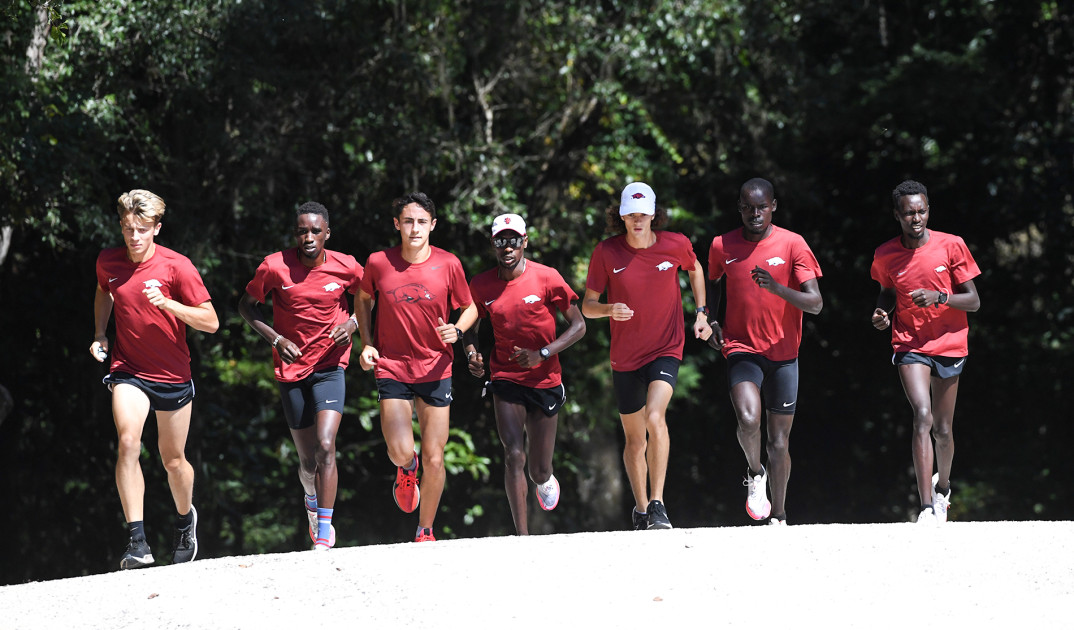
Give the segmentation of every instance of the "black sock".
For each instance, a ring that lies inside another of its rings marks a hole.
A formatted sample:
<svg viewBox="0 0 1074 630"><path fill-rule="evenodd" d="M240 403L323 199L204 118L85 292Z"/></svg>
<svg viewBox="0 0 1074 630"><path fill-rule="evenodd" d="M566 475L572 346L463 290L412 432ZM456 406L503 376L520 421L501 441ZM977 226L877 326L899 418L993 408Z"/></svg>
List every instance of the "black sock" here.
<svg viewBox="0 0 1074 630"><path fill-rule="evenodd" d="M178 529L187 529L192 525L193 521L193 510L191 510L185 515L180 515L178 518Z"/></svg>
<svg viewBox="0 0 1074 630"><path fill-rule="evenodd" d="M927 510L932 511L932 506L931 504L929 505L922 505L920 508L921 511Z"/></svg>
<svg viewBox="0 0 1074 630"><path fill-rule="evenodd" d="M137 521L128 523L131 540L145 540L146 538L144 530L144 521Z"/></svg>
<svg viewBox="0 0 1074 630"><path fill-rule="evenodd" d="M950 485L946 488L941 488L937 486L936 491L937 495L941 495L945 497L950 493Z"/></svg>

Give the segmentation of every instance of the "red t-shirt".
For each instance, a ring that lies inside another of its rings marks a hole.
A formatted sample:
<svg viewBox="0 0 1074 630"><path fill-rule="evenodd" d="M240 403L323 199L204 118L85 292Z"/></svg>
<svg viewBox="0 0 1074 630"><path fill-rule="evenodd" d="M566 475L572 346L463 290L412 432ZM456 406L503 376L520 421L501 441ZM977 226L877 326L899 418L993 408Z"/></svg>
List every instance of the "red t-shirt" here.
<svg viewBox="0 0 1074 630"><path fill-rule="evenodd" d="M388 378L406 383L420 383L438 381L451 376L453 348L445 344L436 330L439 317L448 323L451 311L469 306L472 301L461 264L453 254L432 245L430 257L417 265L408 262L401 256L401 245L369 256L360 289L376 299L376 313L373 345L377 348L380 357L374 372L376 378Z"/></svg>
<svg viewBox="0 0 1074 630"><path fill-rule="evenodd" d="M96 262L96 274L99 287L113 297L116 337L111 349L110 372L122 371L150 381L166 383L184 383L191 380L190 357L186 339L186 324L171 314L151 304L142 291L147 288L157 287L165 297L189 306L197 306L211 299L199 273L187 257L160 245L155 245L154 255L140 263L130 262L125 247L110 248L101 251Z"/></svg>
<svg viewBox="0 0 1074 630"><path fill-rule="evenodd" d="M600 293L607 291L606 303L624 303L635 312L630 320L622 322L609 319L611 334L610 362L613 370L623 372L635 370L660 357L667 356L681 360L685 338L685 325L678 274L679 268L689 271L695 267L696 259L691 242L682 234L656 230L657 241L652 247L637 250L627 244L625 235L614 236L599 243L592 254L586 284L587 289Z"/></svg>
<svg viewBox="0 0 1074 630"><path fill-rule="evenodd" d="M477 275L471 282L470 291L481 317L489 318L496 338L490 364L492 378L505 380L532 388L551 388L561 384L561 367L558 356L554 355L532 368L524 369L509 358L515 346L537 351L557 339L555 309L565 313L578 297L555 269L527 259L522 275L508 282L499 278L496 268Z"/></svg>
<svg viewBox="0 0 1074 630"><path fill-rule="evenodd" d="M902 247L900 236L893 239L876 248L870 274L884 288L893 288L896 296L896 306L890 315L892 322L892 345L895 352L916 352L927 355L959 357L968 355L968 320L966 312L946 305L935 307L917 307L910 298L908 293L921 288L953 294L955 287L980 275L979 268L961 237L929 229L929 240L924 246L914 249Z"/></svg>
<svg viewBox="0 0 1074 630"><path fill-rule="evenodd" d="M308 268L300 261L296 248L268 255L260 265L245 291L260 303L271 297L273 310L273 329L300 347L302 355L292 364L283 363L277 351L273 353L276 380L283 382L297 382L315 371L339 366L345 368L349 363L351 345L339 347L330 338L331 330L349 318L349 310L344 292L357 293L364 269L352 256L325 249L325 262L317 267Z"/></svg>
<svg viewBox="0 0 1074 630"><path fill-rule="evenodd" d="M758 266L767 270L775 281L797 291L803 283L822 276L819 264L803 237L773 224L771 233L759 242L746 241L740 228L714 238L709 250L709 279L717 280L726 275L726 296L725 320L722 326L725 343L722 353L726 356L739 351L758 354L772 361L785 361L797 358L802 334L803 312L785 300L760 287L752 280L751 270Z"/></svg>

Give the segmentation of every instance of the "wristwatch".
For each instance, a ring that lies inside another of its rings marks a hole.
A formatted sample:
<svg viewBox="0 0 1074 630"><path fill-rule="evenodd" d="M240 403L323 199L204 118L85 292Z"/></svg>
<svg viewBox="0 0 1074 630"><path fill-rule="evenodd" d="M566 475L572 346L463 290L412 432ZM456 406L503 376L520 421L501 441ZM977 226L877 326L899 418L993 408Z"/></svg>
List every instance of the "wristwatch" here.
<svg viewBox="0 0 1074 630"><path fill-rule="evenodd" d="M547 347L546 347L539 349L539 354L542 360L546 360L550 358L551 354Z"/></svg>
<svg viewBox="0 0 1074 630"><path fill-rule="evenodd" d="M457 342L461 342L463 339L463 332L460 328L456 327L455 326L455 330L457 334Z"/></svg>
<svg viewBox="0 0 1074 630"><path fill-rule="evenodd" d="M943 291L939 291L937 300L934 304L934 307L938 308L942 304L946 304L948 300L949 295Z"/></svg>
<svg viewBox="0 0 1074 630"><path fill-rule="evenodd" d="M709 309L705 306L701 306L696 308L696 313L704 314L707 318L709 314Z"/></svg>

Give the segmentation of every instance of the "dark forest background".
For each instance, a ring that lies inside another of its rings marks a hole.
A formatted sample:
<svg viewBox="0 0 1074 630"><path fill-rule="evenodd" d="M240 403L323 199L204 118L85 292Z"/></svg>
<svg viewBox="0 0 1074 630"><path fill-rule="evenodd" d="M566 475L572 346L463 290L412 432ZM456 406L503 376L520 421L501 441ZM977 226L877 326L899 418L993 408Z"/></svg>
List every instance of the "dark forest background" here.
<svg viewBox="0 0 1074 630"><path fill-rule="evenodd" d="M218 334L190 334L197 395L187 454L195 466L202 557L300 550L308 547L294 452L280 413L267 344L244 327L235 304L262 256L288 246L293 212L304 200L319 200L332 211L333 248L364 258L399 241L388 212L391 198L416 189L430 194L442 211L432 242L457 254L471 277L494 263L487 236L492 215L511 210L528 218L532 258L557 268L581 293L589 254L603 235L603 211L631 179L648 181L705 263L711 238L740 225L735 206L739 184L756 175L773 181L779 202L775 223L805 235L823 267L824 312L806 318L788 508L791 524L909 521L916 508L910 453L910 412L890 361L890 337L868 323L878 289L867 274L874 247L897 234L889 191L907 177L930 186L931 228L963 235L980 265L981 311L971 315L971 355L958 398L952 520L1071 519L1071 396L1063 388L1072 360L1074 225L1074 17L1067 2L970 0L584 1L113 0L108 2L0 0L0 326L4 359L0 368L0 584L113 571L127 538L113 477L115 434L101 366L90 357L94 260L100 249L121 244L114 208L120 192L145 187L163 196L169 208L158 242L190 256L203 274L222 322ZM622 436L610 391L607 323L590 320L588 335L562 356L570 400L561 418L555 465L564 499L552 514L531 506L531 528L541 533L628 529L632 502L620 459ZM688 341L679 387L669 413L673 446L665 501L677 527L745 525L743 472L722 358L699 342ZM374 382L355 362L347 376L349 403L339 438L340 492L335 521L341 546L407 541L417 520L396 510L389 493L393 476L377 423ZM458 362L448 482L436 528L440 539L513 534L503 487L502 458L491 407ZM174 513L149 421L145 434L146 520L151 542L166 562Z"/></svg>

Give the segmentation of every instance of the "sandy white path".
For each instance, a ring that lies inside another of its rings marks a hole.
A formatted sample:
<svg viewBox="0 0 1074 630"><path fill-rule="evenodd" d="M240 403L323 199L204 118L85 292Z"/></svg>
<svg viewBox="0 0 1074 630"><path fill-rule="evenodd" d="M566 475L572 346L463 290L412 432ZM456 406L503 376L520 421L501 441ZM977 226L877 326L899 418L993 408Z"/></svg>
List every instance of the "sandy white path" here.
<svg viewBox="0 0 1074 630"><path fill-rule="evenodd" d="M529 537L509 537L340 548L323 555L307 552L200 560L191 564L0 587L0 628L18 630L97 628L130 629L175 628L347 628L548 629L601 628L1074 628L1074 522L952 522L940 529L923 529L910 524L764 526L685 529L656 532L607 532Z"/></svg>

